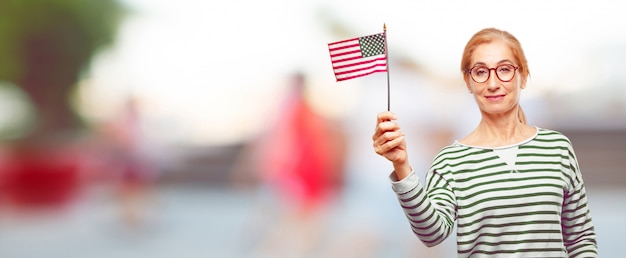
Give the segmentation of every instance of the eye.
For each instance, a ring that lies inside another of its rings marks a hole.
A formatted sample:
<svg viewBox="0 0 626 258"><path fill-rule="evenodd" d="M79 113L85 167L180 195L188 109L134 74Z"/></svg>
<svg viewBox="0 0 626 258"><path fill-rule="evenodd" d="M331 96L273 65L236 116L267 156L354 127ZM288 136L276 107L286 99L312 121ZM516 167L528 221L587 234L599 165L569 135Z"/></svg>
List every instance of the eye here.
<svg viewBox="0 0 626 258"><path fill-rule="evenodd" d="M482 77L483 76L487 76L489 73L489 69L485 67L476 67L472 69L473 74L476 76Z"/></svg>
<svg viewBox="0 0 626 258"><path fill-rule="evenodd" d="M509 73L513 71L514 67L510 65L500 65L502 66L498 66L497 71L500 74L505 74Z"/></svg>

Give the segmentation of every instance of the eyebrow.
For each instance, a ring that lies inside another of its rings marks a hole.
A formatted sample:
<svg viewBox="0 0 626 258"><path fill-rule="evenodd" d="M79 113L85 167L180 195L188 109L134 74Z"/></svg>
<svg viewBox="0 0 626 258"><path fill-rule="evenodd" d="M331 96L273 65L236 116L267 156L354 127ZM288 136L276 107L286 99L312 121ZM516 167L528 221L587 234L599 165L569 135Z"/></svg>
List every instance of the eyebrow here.
<svg viewBox="0 0 626 258"><path fill-rule="evenodd" d="M504 63L508 63L513 64L515 63L513 62L512 61L508 59L506 59L499 61L497 64L499 65ZM471 67L474 67L479 65L483 66L487 66L486 63L482 62L476 62L478 63L474 63Z"/></svg>

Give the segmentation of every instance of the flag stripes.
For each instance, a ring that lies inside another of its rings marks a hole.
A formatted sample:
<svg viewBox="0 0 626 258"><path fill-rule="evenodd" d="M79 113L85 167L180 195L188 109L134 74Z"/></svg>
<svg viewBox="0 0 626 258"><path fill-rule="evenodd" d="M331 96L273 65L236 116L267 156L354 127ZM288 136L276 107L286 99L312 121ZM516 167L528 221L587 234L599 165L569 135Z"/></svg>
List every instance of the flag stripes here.
<svg viewBox="0 0 626 258"><path fill-rule="evenodd" d="M333 70L337 81L342 81L364 76L378 72L387 72L387 62L385 52L385 37L384 33L379 33L371 35L334 42L328 44Z"/></svg>

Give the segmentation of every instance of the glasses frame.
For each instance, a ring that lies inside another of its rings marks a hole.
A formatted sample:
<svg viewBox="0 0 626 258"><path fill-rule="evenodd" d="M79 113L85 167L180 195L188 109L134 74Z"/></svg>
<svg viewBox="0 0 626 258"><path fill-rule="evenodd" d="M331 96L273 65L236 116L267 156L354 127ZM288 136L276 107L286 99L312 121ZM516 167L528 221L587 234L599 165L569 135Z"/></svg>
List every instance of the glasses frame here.
<svg viewBox="0 0 626 258"><path fill-rule="evenodd" d="M475 66L471 68L466 70L466 73L468 73L473 81L477 83L483 83L487 82L490 78L491 74L492 69L493 70L496 76L496 78L502 82L509 82L515 78L516 72L516 70L520 68L519 66L516 66L512 64L502 64L492 68L490 68L486 66ZM498 68L502 66L512 66L513 68L513 74L510 80L502 80L498 74L497 69ZM487 77L484 81L480 82L473 77L472 70L476 68L484 68L488 69L488 73Z"/></svg>

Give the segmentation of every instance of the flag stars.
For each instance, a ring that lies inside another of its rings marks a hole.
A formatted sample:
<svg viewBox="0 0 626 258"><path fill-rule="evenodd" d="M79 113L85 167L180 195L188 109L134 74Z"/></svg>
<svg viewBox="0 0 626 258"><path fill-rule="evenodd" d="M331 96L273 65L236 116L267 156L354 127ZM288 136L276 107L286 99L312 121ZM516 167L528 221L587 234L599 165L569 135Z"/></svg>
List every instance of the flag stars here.
<svg viewBox="0 0 626 258"><path fill-rule="evenodd" d="M384 35L380 34L376 34L374 35L366 36L359 38L359 42L361 50L363 57L367 57L384 54L385 51L384 46Z"/></svg>

